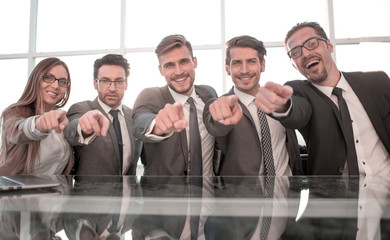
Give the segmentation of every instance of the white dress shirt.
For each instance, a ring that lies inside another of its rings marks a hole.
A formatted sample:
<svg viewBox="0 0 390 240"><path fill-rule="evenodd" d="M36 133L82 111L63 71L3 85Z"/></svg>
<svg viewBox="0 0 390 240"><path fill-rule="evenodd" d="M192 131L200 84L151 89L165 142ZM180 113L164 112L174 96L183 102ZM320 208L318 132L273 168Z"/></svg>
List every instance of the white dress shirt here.
<svg viewBox="0 0 390 240"><path fill-rule="evenodd" d="M343 96L347 104L349 112L352 120L352 124L354 139L358 162L359 172L364 175L390 176L390 156L376 132L371 121L359 99L342 74L337 86L343 90L342 92ZM332 94L333 87L326 87L313 84L315 86L326 95L338 106L338 101L336 96Z"/></svg>

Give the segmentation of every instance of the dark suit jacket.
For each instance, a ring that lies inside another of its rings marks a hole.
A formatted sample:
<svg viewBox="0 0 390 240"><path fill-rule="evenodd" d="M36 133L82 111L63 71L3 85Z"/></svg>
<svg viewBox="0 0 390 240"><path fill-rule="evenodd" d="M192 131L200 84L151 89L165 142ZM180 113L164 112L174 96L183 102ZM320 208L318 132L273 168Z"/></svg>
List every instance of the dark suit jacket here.
<svg viewBox="0 0 390 240"><path fill-rule="evenodd" d="M80 117L88 111L96 109L100 111L109 119L107 115L99 104L97 98L93 101L86 101L74 104L70 108L67 114L69 120L69 124L65 131L65 137L74 148L75 156L75 174L80 175L121 175L120 168L120 163L119 150L114 128L111 123L106 137L98 136L88 145L81 145L78 141L77 125ZM132 124L132 117L131 119L132 110L122 104L131 143L131 160L130 167L126 175L136 175L137 162L141 153L142 145L140 141L135 139L131 132Z"/></svg>
<svg viewBox="0 0 390 240"><path fill-rule="evenodd" d="M144 89L139 95L134 103L133 120L133 132L136 137L144 142L144 147L141 156L141 160L145 167L144 175L187 175L188 151L186 135L186 131L176 132L171 136L163 141L159 142L155 142L145 137L144 135L149 125L159 112L167 103L172 104L175 102L167 87L169 86L158 88L157 87ZM200 86L195 86L196 94L205 102L211 98L217 97L215 90L209 86L202 85Z"/></svg>
<svg viewBox="0 0 390 240"><path fill-rule="evenodd" d="M342 131L337 107L332 101L308 81L297 80L285 83L295 89L292 98L292 107L291 112L288 117L280 119L282 124L287 128L294 128L300 131L307 144L308 155L308 175L339 175L343 172L346 159L346 149L345 142ZM378 135L388 152L390 152L390 80L384 72L353 72L349 73L343 73L347 81L359 99L368 115Z"/></svg>
<svg viewBox="0 0 390 240"><path fill-rule="evenodd" d="M216 171L216 174L224 176L231 175L258 175L262 156L261 144L256 129L255 124L246 106L239 101L240 106L243 111L243 116L239 122L235 125L225 125L214 121L209 111L209 105L216 99L211 99L206 103L203 115L204 122L207 129L211 135L215 136L222 153L221 162L219 167ZM295 131L286 129L286 145L289 156L289 164L293 174L299 175L303 174L302 166ZM233 89L231 89L226 95L233 95L234 93Z"/></svg>

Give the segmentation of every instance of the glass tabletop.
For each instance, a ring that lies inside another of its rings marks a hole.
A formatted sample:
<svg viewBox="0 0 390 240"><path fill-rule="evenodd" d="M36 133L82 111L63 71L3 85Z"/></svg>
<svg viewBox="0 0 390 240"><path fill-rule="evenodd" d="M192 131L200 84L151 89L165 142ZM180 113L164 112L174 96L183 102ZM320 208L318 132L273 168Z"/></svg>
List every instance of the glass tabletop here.
<svg viewBox="0 0 390 240"><path fill-rule="evenodd" d="M102 239L294 239L390 239L390 224L389 196L390 178L378 177L303 176L289 177L203 177L111 176L51 176L61 183L60 187L30 190L4 191L0 193L0 239Z"/></svg>

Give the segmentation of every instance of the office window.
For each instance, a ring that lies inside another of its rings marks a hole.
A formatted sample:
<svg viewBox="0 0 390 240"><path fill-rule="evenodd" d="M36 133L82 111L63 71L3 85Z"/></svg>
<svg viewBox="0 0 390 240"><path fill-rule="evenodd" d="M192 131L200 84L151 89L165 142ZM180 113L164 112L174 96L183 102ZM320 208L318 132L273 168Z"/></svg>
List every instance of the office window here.
<svg viewBox="0 0 390 240"><path fill-rule="evenodd" d="M336 48L338 67L341 71L369 71L384 70L390 77L390 66L388 60L388 56L390 56L390 43L365 43L350 45L340 45Z"/></svg>
<svg viewBox="0 0 390 240"><path fill-rule="evenodd" d="M155 0L145 0L143 1L127 1L126 16L126 47L134 48L137 47L150 47L155 48L162 38L168 35L175 34L183 34L193 45L216 44L220 44L221 26L220 1L198 0L171 0L167 1Z"/></svg>
<svg viewBox="0 0 390 240"><path fill-rule="evenodd" d="M22 94L28 79L27 74L27 59L11 59L9 60L0 60L0 71L2 80L1 81L2 84L0 88L0 112L2 112L5 108L14 103L19 99Z"/></svg>
<svg viewBox="0 0 390 240"><path fill-rule="evenodd" d="M335 34L336 38L350 38L367 37L390 36L390 29L389 25L390 21L390 1L386 0L373 0L369 1L363 0L345 0L341 1L333 1L334 5L335 29Z"/></svg>
<svg viewBox="0 0 390 240"><path fill-rule="evenodd" d="M64 51L83 50L108 49L119 48L120 42L120 27L121 19L120 0L84 0L80 1L76 0L38 0L37 52L47 52Z"/></svg>
<svg viewBox="0 0 390 240"><path fill-rule="evenodd" d="M29 35L30 8L30 1L23 1L23 2L11 0L2 0L0 3L0 30L1 34L0 41L0 54L8 54L25 53L28 51Z"/></svg>
<svg viewBox="0 0 390 240"><path fill-rule="evenodd" d="M248 0L230 0L225 1L226 7L226 40L238 35L251 35L265 42L270 41L283 41L286 33L296 23L304 21L316 21L320 23L326 31L328 30L327 17L327 1L323 0L316 1L304 0L289 1L281 0L268 1Z"/></svg>

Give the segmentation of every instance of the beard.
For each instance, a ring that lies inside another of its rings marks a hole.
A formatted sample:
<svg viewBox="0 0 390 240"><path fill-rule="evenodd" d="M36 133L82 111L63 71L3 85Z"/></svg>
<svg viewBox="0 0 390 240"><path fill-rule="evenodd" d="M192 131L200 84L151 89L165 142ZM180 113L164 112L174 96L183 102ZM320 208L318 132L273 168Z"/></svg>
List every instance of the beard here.
<svg viewBox="0 0 390 240"><path fill-rule="evenodd" d="M305 71L301 71L301 74L307 78L311 83L319 84L325 81L328 77L328 73L325 68L322 71L316 74L304 72Z"/></svg>
<svg viewBox="0 0 390 240"><path fill-rule="evenodd" d="M184 77L189 78L183 81L188 81L188 79L190 80L188 85L184 86L175 86L175 80L172 79L168 81L168 85L171 89L180 94L187 95L188 95L189 92L190 94L194 83L195 77L194 75L192 76L190 74L183 76L179 76L174 79L179 79Z"/></svg>

